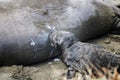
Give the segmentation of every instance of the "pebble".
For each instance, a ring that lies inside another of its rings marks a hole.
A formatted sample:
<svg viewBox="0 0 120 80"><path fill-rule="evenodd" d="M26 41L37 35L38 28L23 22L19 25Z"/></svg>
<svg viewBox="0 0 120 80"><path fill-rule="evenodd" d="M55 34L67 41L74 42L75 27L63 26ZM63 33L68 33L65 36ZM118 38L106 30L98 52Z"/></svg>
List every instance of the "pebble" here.
<svg viewBox="0 0 120 80"><path fill-rule="evenodd" d="M59 62L61 60L57 58L53 60L55 61L53 62Z"/></svg>
<svg viewBox="0 0 120 80"><path fill-rule="evenodd" d="M106 44L110 44L110 39L109 41L108 39L103 42Z"/></svg>

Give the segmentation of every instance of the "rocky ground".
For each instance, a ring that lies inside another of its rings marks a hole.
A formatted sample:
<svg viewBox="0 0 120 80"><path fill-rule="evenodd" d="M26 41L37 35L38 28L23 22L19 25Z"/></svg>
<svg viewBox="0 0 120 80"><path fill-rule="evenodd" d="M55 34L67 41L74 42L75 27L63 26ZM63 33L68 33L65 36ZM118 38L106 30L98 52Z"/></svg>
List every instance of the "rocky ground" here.
<svg viewBox="0 0 120 80"><path fill-rule="evenodd" d="M22 66L18 65L20 66L15 65L11 66L6 66L0 67L0 80L66 80L66 73L67 69L65 65L58 59L56 57L56 59L45 61L47 62L40 63L36 65L30 66L24 66L20 65ZM108 35L104 36L100 38L94 39L96 40L89 41L89 42L97 44L103 46L108 50L114 53L119 54L120 54L120 35ZM79 76L79 72L74 79L71 80L80 80L81 76L80 74Z"/></svg>

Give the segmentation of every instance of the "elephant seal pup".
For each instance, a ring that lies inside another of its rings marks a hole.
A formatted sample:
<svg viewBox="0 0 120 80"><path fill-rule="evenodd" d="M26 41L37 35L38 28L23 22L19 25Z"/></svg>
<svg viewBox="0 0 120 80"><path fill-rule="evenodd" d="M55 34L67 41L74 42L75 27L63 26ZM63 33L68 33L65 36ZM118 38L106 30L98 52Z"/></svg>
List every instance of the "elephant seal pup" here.
<svg viewBox="0 0 120 80"><path fill-rule="evenodd" d="M77 38L81 41L86 41L105 34L108 33L116 26L118 17L115 15L115 11L107 4L103 2L101 2L97 0L68 0L65 8L62 10L57 7L54 8L56 10L51 9L51 5L53 7L55 3L57 6L62 0L61 1L57 0L28 0L30 1L24 0L20 0L20 2L17 0L8 0L11 2L4 2L3 0L1 1L0 2L0 50L0 65L18 64L27 65L37 63L56 56L56 51L57 49L52 46L48 37L51 32L47 29L45 25L48 24L48 25L52 25L56 24L55 27L57 31L62 30L66 31L73 32ZM60 14L60 15L52 13L55 12ZM45 9L46 6L50 8ZM42 10L47 9L44 11ZM44 5L45 7L42 6Z"/></svg>
<svg viewBox="0 0 120 80"><path fill-rule="evenodd" d="M97 76L97 72L100 71L102 71L102 68L110 69L115 68L119 66L120 66L120 55L114 54L110 52L109 52L102 47L94 44L86 43L81 42L76 39L74 34L69 32L59 31L61 32L57 31L59 32L52 33L50 37L50 39L57 48L58 46L59 53L61 56L62 61L68 66L68 71L67 76L68 78L72 78L75 74L76 70L77 71L83 74L88 73L89 73L88 69L90 68L95 71L92 72ZM120 73L119 67L118 70Z"/></svg>

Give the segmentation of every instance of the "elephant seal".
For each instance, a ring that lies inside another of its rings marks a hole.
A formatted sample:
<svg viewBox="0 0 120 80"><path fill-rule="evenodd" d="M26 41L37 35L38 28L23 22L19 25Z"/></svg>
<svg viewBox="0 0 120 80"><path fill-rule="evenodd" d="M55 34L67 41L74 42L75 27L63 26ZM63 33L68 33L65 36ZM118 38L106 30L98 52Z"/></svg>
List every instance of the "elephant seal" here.
<svg viewBox="0 0 120 80"><path fill-rule="evenodd" d="M62 16L66 17L65 18L63 22L62 20L62 23L67 25L66 28L67 28L66 31L68 31L72 32L76 34L80 41L86 41L90 39L92 39L99 36L104 35L108 33L112 30L113 30L114 26L119 23L118 22L119 20L117 19L116 14L120 14L116 11L118 9L112 9L114 8L105 3L101 1L97 0L83 0L85 1L81 0L69 0L69 7L68 7L66 12L63 14L67 14Z"/></svg>
<svg viewBox="0 0 120 80"><path fill-rule="evenodd" d="M73 32L80 41L86 41L94 38L108 33L116 26L118 22L117 18L118 18L115 14L116 12L112 7L105 3L98 0L67 0L67 2L62 3L62 0L50 0L52 1L46 0L28 0L30 1L24 0L9 0L9 2L5 1L0 1L0 52L0 65L18 64L27 65L33 64L56 56L57 54L57 49L51 45L51 43L48 37L51 32L52 31L47 28L46 29L46 25L55 26L56 31L62 30L66 31ZM63 6L62 7L62 8L59 7Z"/></svg>
<svg viewBox="0 0 120 80"><path fill-rule="evenodd" d="M103 70L103 68L110 70L110 69L112 70L113 68L117 68L117 71L120 72L120 55L115 54L110 52L106 50L102 47L94 44L81 42L79 41L78 40L73 33L62 31L57 31L59 32L54 32L50 35L50 39L51 41L54 45L56 47L60 50L57 51L61 51L59 53L61 59L68 67L67 78L73 78L77 70L79 72L82 74L92 74L89 71L89 69L92 69L92 73L96 76L99 76L100 70L103 75L106 74L102 72Z"/></svg>

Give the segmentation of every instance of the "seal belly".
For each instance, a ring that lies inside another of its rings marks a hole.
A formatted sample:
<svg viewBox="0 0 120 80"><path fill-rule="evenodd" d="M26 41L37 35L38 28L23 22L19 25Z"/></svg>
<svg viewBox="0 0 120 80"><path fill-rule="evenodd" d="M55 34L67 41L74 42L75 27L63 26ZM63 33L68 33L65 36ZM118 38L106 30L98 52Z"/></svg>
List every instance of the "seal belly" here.
<svg viewBox="0 0 120 80"><path fill-rule="evenodd" d="M0 65L18 64L28 65L30 64L37 63L37 62L45 60L52 57L56 56L56 49L52 47L49 41L48 36L50 32L50 30L46 29L46 27L42 26L44 27L39 26L39 27L34 24L35 20L31 18L33 18L33 14L29 14L31 13L25 9L27 8L23 8L22 10L20 9L16 9L14 10L10 13L4 12L6 13L0 13L0 46ZM36 15L35 12L34 15Z"/></svg>
<svg viewBox="0 0 120 80"><path fill-rule="evenodd" d="M54 57L56 52L54 51L56 51L55 48L52 47L49 41L48 36L49 32L43 32L41 31L40 33L32 35L25 34L20 36L21 35L14 35L13 37L9 37L7 36L1 37L0 42L0 63L3 64L21 64L26 65L34 63L45 60L49 58ZM21 34L20 32L19 34Z"/></svg>

